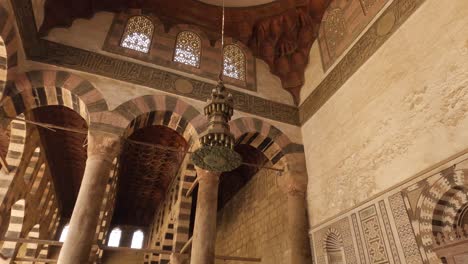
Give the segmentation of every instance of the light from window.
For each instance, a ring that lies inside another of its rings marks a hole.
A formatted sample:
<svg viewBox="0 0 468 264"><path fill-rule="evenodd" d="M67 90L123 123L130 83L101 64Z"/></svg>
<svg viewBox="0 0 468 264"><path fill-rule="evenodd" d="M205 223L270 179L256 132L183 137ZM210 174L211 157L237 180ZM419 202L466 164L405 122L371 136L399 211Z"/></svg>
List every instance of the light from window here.
<svg viewBox="0 0 468 264"><path fill-rule="evenodd" d="M127 25L124 32L121 45L122 47L134 50L141 52L148 53L150 47L152 35L154 30L154 26L151 20L143 16L134 16L128 20Z"/></svg>
<svg viewBox="0 0 468 264"><path fill-rule="evenodd" d="M108 246L111 247L119 247L120 243L120 241L122 233L121 229L117 228L114 228L111 232L109 239Z"/></svg>
<svg viewBox="0 0 468 264"><path fill-rule="evenodd" d="M184 31L179 33L177 37L175 50L174 61L178 62L195 67L199 67L201 50L201 42L200 37L196 34L192 32L188 31Z"/></svg>
<svg viewBox="0 0 468 264"><path fill-rule="evenodd" d="M245 56L242 50L238 46L234 45L227 45L224 49L224 69L223 74L229 77L240 80L245 80Z"/></svg>
<svg viewBox="0 0 468 264"><path fill-rule="evenodd" d="M140 230L136 231L133 234L131 246L131 248L141 249L143 245L144 235L144 233Z"/></svg>
<svg viewBox="0 0 468 264"><path fill-rule="evenodd" d="M63 229L60 236L59 241L60 242L65 242L65 240L66 240L69 229L69 225L66 225Z"/></svg>

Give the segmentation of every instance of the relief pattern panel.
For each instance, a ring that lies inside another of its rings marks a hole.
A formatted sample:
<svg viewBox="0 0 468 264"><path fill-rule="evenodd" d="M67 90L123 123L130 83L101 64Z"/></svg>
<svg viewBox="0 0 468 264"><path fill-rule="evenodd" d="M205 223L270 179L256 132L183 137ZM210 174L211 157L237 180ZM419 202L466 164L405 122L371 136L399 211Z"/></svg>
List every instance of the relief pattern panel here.
<svg viewBox="0 0 468 264"><path fill-rule="evenodd" d="M375 205L373 205L361 211L360 212L361 222L363 230L364 236L366 242L371 263L380 264L389 263L384 241Z"/></svg>
<svg viewBox="0 0 468 264"><path fill-rule="evenodd" d="M313 234L314 240L313 242L314 246L314 251L316 255L316 264L326 264L327 253L326 253L324 245L329 230L334 230L340 234L343 240L343 244L346 264L352 264L359 263L356 258L355 251L351 229L350 218L344 218L326 227L319 230Z"/></svg>
<svg viewBox="0 0 468 264"><path fill-rule="evenodd" d="M468 149L456 157L446 161L436 169L416 176L405 183L393 188L354 208L345 213L347 216L343 218L343 214L337 216L311 228L311 242L314 246L316 264L327 263L327 255L325 243L330 232L338 233L342 237L346 263L399 264L437 264L441 263L439 254L455 254L453 259L464 257L468 252L468 247L460 251L458 248L451 253L450 246L462 246L468 243L465 233L468 227L463 225L453 213L458 215L463 213L464 208L468 208L468 196L466 192L468 188Z"/></svg>

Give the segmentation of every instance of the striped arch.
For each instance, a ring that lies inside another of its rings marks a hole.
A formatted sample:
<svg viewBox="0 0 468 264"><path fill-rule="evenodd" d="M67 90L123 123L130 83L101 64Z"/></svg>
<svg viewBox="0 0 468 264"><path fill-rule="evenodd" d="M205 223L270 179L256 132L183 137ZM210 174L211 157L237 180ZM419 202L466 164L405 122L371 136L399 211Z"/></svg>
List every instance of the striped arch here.
<svg viewBox="0 0 468 264"><path fill-rule="evenodd" d="M433 237L440 232L451 232L457 225L457 220L465 207L468 203L468 170L454 170L454 168L449 168L451 169L441 172L436 179L431 178L427 180L425 189L418 200L416 211L416 219L419 219L419 229L421 242L428 250L429 254L429 258L434 258L437 260L435 255L431 250L433 243Z"/></svg>
<svg viewBox="0 0 468 264"><path fill-rule="evenodd" d="M33 195L35 195L40 186L42 182L42 180L44 176L46 165L45 161L44 163L41 164L37 173L34 180L33 184L32 184L30 193Z"/></svg>
<svg viewBox="0 0 468 264"><path fill-rule="evenodd" d="M0 94L3 94L4 90L6 84L8 79L13 75L18 64L18 48L20 39L15 28L15 20L13 16L11 16L6 5L6 1L0 1L0 68Z"/></svg>
<svg viewBox="0 0 468 264"><path fill-rule="evenodd" d="M285 134L275 127L262 120L255 118L246 117L234 120L230 122L231 131L237 140L237 144L246 144L256 148L262 152L272 163L273 165L278 164L283 166L287 164L288 154L303 153L303 145L298 144L291 142L289 138Z"/></svg>
<svg viewBox="0 0 468 264"><path fill-rule="evenodd" d="M19 238L23 227L23 222L25 215L25 199L18 200L11 208L11 211L9 225L5 234L5 237L15 238ZM4 242L0 251L3 256L7 258L11 258L15 251L17 243L15 242Z"/></svg>
<svg viewBox="0 0 468 264"><path fill-rule="evenodd" d="M22 258L26 257L29 258L33 258L35 257L37 252L38 244L34 243L24 243L21 247L17 254L17 258ZM39 239L39 232L40 228L39 224L36 224L27 235L27 238L32 239ZM23 262L19 262L19 263L23 263ZM24 263L28 263L26 262L24 262Z"/></svg>
<svg viewBox="0 0 468 264"><path fill-rule="evenodd" d="M0 117L14 117L28 110L43 106L60 105L70 108L76 112L87 121L88 125L92 122L97 122L100 112L108 111L108 106L102 95L90 82L70 73L62 71L32 71L17 76L14 81L8 83L7 88L9 92L5 97L0 108Z"/></svg>
<svg viewBox="0 0 468 264"><path fill-rule="evenodd" d="M29 184L32 178L38 164L40 153L40 147L36 147L32 154L32 155L26 169L23 177L26 184Z"/></svg>
<svg viewBox="0 0 468 264"><path fill-rule="evenodd" d="M25 122L21 121L13 120L10 124L10 141L6 157L6 161L8 165L8 173L3 170L0 171L0 213L4 212L5 208L10 207L12 201L8 201L6 198L11 184L15 176L23 156L25 146L26 134L26 126ZM24 115L22 114L17 117L24 120ZM0 218L0 220L0 226L2 223Z"/></svg>
<svg viewBox="0 0 468 264"><path fill-rule="evenodd" d="M115 129L120 130L124 137L131 135L136 130L147 126L156 125L161 125L173 129L186 139L189 144L191 139L197 145L199 135L205 128L207 123L205 117L200 114L195 108L178 98L170 96L154 95L146 95L129 101L121 105L112 112L119 117L120 122L115 122L111 119L107 125L114 125ZM115 123L119 123L118 127L115 127Z"/></svg>

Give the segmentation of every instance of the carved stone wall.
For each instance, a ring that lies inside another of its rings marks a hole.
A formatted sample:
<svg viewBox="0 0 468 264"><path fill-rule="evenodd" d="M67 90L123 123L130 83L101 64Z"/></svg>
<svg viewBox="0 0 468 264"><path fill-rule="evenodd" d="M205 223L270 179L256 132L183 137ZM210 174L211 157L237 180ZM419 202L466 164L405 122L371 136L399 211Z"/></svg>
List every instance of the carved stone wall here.
<svg viewBox="0 0 468 264"><path fill-rule="evenodd" d="M443 225L443 229L455 230L463 224L458 222L452 215L459 213L468 205L467 193L468 181L468 149L453 158L448 160L442 164L418 174L407 182L401 184L378 195L356 207L350 209L341 215L327 220L311 228L311 235L314 248L316 264L325 263L326 254L324 250L326 234L331 230L343 237L346 263L379 263L436 264L441 263L440 257L435 253L440 247L447 251L451 245L458 246L457 240L462 241L464 236L449 236L445 233L445 243L436 242L437 231ZM458 255L454 254L454 258L463 258L466 251L462 251Z"/></svg>

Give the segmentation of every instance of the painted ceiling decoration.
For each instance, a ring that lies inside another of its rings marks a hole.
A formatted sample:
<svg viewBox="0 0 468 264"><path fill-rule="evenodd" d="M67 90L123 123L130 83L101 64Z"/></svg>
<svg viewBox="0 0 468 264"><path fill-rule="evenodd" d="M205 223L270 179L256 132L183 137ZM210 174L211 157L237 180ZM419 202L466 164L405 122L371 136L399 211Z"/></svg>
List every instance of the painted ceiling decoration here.
<svg viewBox="0 0 468 264"><path fill-rule="evenodd" d="M298 104L300 91L304 81L304 72L308 62L310 49L317 36L322 17L331 0L280 0L269 3L264 3L270 1L261 1L263 5L226 8L226 35L239 40L250 48L257 58L263 59L270 67L270 71L281 79L283 88L290 92ZM219 28L221 17L221 7L193 0L173 0L169 1L161 0L46 0L45 5L45 19L38 33L44 36L54 27L70 27L76 18L90 18L98 11L122 12L129 9L141 9L143 13L156 16L166 25L166 29L174 24L191 24L202 28L213 41L219 39ZM247 5L257 1L243 1Z"/></svg>

